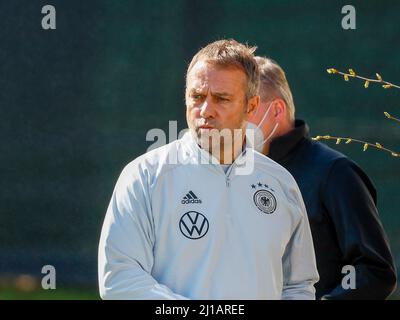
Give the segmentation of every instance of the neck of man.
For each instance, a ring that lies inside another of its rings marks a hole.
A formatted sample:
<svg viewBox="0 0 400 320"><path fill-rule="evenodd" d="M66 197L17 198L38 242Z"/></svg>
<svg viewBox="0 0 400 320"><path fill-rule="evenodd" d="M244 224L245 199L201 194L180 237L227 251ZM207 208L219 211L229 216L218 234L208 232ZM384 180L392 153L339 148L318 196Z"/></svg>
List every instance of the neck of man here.
<svg viewBox="0 0 400 320"><path fill-rule="evenodd" d="M219 158L218 156L218 152L216 152L217 156L213 153L212 153L214 157L216 157L222 165L232 164L236 159L243 151L245 149L245 145L246 141L245 136L243 131L242 129L242 134L237 136L234 136L233 141L233 142L229 144L229 148L226 148L224 144L220 144L221 148L220 146Z"/></svg>
<svg viewBox="0 0 400 320"><path fill-rule="evenodd" d="M262 152L264 155L268 155L270 151L270 147L272 140L279 137L284 135L288 133L292 130L294 129L295 125L294 121L285 121L280 124L277 131L275 133L269 140L264 143L263 147Z"/></svg>

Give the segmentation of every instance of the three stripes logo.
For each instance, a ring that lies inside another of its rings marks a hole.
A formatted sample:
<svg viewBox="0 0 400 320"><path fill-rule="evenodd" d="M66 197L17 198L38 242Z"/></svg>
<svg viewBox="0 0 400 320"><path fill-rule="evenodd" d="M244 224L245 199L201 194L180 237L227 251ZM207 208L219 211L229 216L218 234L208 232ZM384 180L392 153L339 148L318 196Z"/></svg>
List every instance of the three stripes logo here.
<svg viewBox="0 0 400 320"><path fill-rule="evenodd" d="M181 202L183 204L199 204L203 202L191 191L189 191L183 198Z"/></svg>
<svg viewBox="0 0 400 320"><path fill-rule="evenodd" d="M209 227L209 223L206 217L202 214L198 212L194 211L189 211L184 214L180 219L179 226L180 230L184 236L190 239L199 239L205 236L208 231Z"/></svg>

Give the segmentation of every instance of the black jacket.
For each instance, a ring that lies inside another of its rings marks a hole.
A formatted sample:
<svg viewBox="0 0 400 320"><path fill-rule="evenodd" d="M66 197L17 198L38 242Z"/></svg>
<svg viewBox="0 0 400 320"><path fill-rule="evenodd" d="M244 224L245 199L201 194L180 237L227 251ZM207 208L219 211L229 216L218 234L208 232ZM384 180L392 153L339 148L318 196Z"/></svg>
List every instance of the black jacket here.
<svg viewBox="0 0 400 320"><path fill-rule="evenodd" d="M316 285L316 299L384 299L392 293L396 286L396 272L387 237L381 224L376 206L377 198L375 188L366 174L352 161L342 154L319 142L311 140L308 135L308 127L302 120L296 120L295 128L287 134L271 141L269 157L285 167L293 176L299 185L307 210L314 243L318 270L320 275L320 280ZM342 289L342 279L347 274L342 274L342 268L346 265L354 265L356 272L356 289Z"/></svg>

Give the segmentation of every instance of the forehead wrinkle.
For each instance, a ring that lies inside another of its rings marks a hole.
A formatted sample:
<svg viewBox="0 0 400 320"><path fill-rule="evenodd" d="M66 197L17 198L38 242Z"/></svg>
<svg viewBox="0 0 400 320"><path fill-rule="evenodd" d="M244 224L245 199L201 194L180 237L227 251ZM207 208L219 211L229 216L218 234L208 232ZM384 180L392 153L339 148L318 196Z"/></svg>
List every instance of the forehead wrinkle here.
<svg viewBox="0 0 400 320"><path fill-rule="evenodd" d="M189 92L195 92L205 94L209 92L214 96L233 96L235 92L227 92L235 89L232 88L232 82L227 79L221 80L216 83L210 83L211 77L216 70L231 70L245 74L242 70L237 68L221 67L215 66L203 61L198 61L195 65L190 72L188 76L188 86ZM238 76L241 78L241 82L245 81L242 76ZM245 82L243 85L245 86Z"/></svg>
<svg viewBox="0 0 400 320"><path fill-rule="evenodd" d="M209 91L208 77L201 76L199 77L196 75L192 75L189 79L189 86L190 92L204 93Z"/></svg>

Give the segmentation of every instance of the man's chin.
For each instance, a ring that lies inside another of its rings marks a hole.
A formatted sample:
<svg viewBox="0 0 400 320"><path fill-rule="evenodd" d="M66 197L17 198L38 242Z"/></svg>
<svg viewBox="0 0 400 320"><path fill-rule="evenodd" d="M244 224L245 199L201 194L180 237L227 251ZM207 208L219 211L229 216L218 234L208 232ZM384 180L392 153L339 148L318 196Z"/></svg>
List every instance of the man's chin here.
<svg viewBox="0 0 400 320"><path fill-rule="evenodd" d="M217 144L214 144L213 146L213 139L212 139L208 136L203 135L199 135L197 138L197 142L201 148L209 152L211 152L211 150L216 148Z"/></svg>

